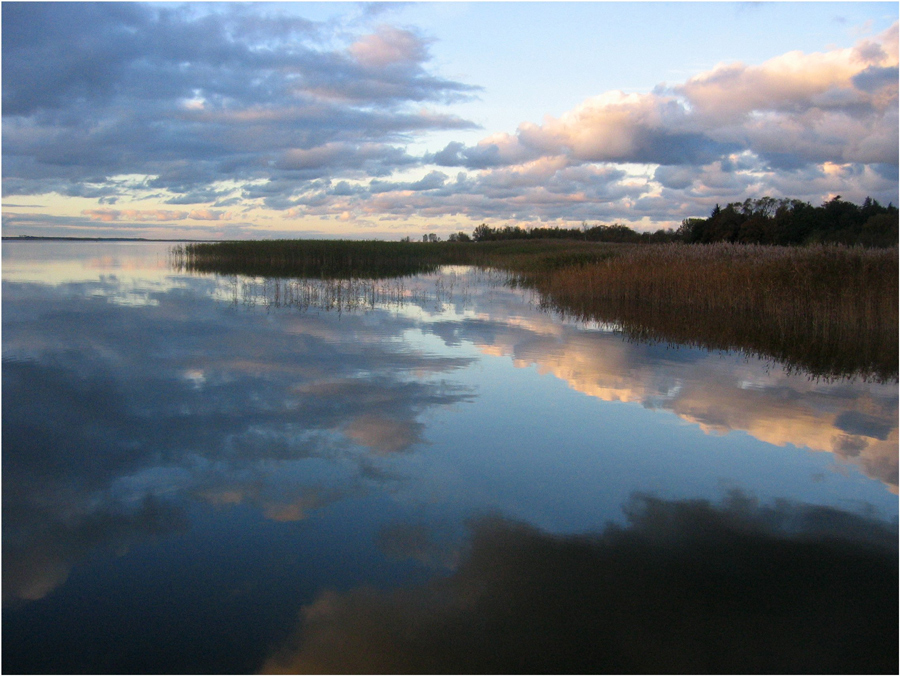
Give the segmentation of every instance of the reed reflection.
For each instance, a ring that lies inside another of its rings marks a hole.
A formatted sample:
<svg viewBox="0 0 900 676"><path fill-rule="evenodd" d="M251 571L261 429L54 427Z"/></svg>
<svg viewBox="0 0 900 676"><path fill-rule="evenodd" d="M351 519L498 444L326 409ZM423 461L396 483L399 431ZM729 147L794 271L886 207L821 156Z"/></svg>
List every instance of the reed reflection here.
<svg viewBox="0 0 900 676"><path fill-rule="evenodd" d="M359 589L344 593L325 592L303 610L295 637L264 664L265 673L891 673L897 670L897 527L861 515L783 501L773 506L762 505L742 494L733 494L719 506L705 501L668 501L637 495L626 508L630 525L577 536L558 536L497 517L480 518L471 523L471 538L455 571L426 583L390 591ZM422 537L407 536L413 543L411 556L420 556Z"/></svg>
<svg viewBox="0 0 900 676"><path fill-rule="evenodd" d="M418 307L432 313L440 313L454 306L462 311L471 307L472 293L484 294L484 287L494 289L505 285L509 277L503 273L456 266L443 266L434 272L415 276L380 279L362 277L340 278L276 278L235 275L216 276L216 298L221 302L248 309L259 306L267 309L287 308L303 312L367 312L376 309L399 310L408 307Z"/></svg>

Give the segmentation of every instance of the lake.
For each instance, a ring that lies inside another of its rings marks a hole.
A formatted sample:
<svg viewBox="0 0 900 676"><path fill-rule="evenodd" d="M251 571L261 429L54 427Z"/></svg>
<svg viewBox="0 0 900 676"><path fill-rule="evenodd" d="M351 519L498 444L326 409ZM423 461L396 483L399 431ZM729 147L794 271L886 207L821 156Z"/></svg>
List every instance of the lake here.
<svg viewBox="0 0 900 676"><path fill-rule="evenodd" d="M480 672L897 671L898 385L853 379L820 380L756 357L629 340L613 326L564 320L531 291L509 287L503 273L454 266L428 275L376 281L270 280L177 272L163 243L4 242L2 249L3 666L6 673Z"/></svg>

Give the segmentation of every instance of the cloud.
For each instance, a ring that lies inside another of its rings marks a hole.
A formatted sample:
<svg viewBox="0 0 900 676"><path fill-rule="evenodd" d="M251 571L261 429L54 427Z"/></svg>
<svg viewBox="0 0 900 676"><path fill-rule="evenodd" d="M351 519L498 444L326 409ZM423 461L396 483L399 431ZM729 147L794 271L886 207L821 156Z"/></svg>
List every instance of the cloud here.
<svg viewBox="0 0 900 676"><path fill-rule="evenodd" d="M319 192L298 197L298 202L312 204L311 214L341 213L396 219L462 216L474 224L483 220L512 220L523 226L588 221L622 221L641 228L678 225L683 218L708 215L715 204L770 195L820 203L836 193L860 204L869 195L884 203L896 201L897 180L887 168L897 167L898 140L895 25L879 37L860 42L856 47L814 54L788 53L758 65L722 64L679 85L661 85L649 93L607 92L588 99L557 118L548 117L540 124L522 123L514 133L492 133L471 146L452 140L441 150L424 156L423 163L468 169L453 181L433 172L434 182L369 181L341 198Z"/></svg>
<svg viewBox="0 0 900 676"><path fill-rule="evenodd" d="M93 221L108 222L128 221L133 222L162 222L181 221L187 219L209 221L229 220L232 216L230 212L224 212L207 209L196 209L189 212L185 211L165 210L142 210L124 209L124 210L104 208L83 210L82 214Z"/></svg>
<svg viewBox="0 0 900 676"><path fill-rule="evenodd" d="M104 4L40 5L16 4L3 7L3 100L4 190L36 193L67 190L93 176L101 185L122 174L150 176L152 185L188 196L221 192L221 182L274 178L299 170L314 169L320 176L344 170L348 163L360 167L376 153L392 157L384 173L404 164L403 151L390 148L393 141L430 130L467 128L473 125L455 116L423 109L423 104L448 102L471 96L477 88L438 77L427 70L427 39L413 32L385 26L359 39L346 50L320 48L327 26L285 16L276 8L167 7Z"/></svg>
<svg viewBox="0 0 900 676"><path fill-rule="evenodd" d="M188 213L187 218L197 220L207 220L211 221L228 220L232 217L230 212L215 211L210 209L195 209Z"/></svg>
<svg viewBox="0 0 900 676"><path fill-rule="evenodd" d="M381 176L389 174L394 170L418 162L400 148L378 144L370 144L328 143L308 150L296 149L285 152L275 164L276 168L292 172L292 176L301 176L305 178L316 178L338 172L345 175L359 169L360 175Z"/></svg>
<svg viewBox="0 0 900 676"><path fill-rule="evenodd" d="M357 62L366 67L374 68L395 67L413 67L427 60L428 56L423 40L409 31L385 25L379 27L376 33L365 36L350 46L349 51Z"/></svg>
<svg viewBox="0 0 900 676"><path fill-rule="evenodd" d="M232 191L225 190L201 189L191 192L182 194L178 196L166 200L166 204L181 205L187 205L214 202L217 207L222 200L226 200Z"/></svg>
<svg viewBox="0 0 900 676"><path fill-rule="evenodd" d="M519 143L547 154L565 154L579 162L630 162L663 164L686 163L701 163L711 160L732 149L730 145L717 142L693 126L690 114L682 104L672 97L655 94L625 94L621 92L609 92L586 101L557 119L547 118L542 126L527 123L520 126L517 135Z"/></svg>
<svg viewBox="0 0 900 676"><path fill-rule="evenodd" d="M365 224L442 218L448 230L468 229L483 221L515 221L522 226L620 221L641 229L677 225L685 217L708 215L714 204L766 195L820 202L837 193L860 203L868 195L884 203L897 201L897 181L882 168L898 166L897 25L850 48L814 53L789 52L759 64L723 63L688 79L643 92L601 91L560 116L520 124L516 131L492 130L476 144L450 139L441 150L418 153L410 145L432 133L474 129L478 126L445 107L476 96L480 88L436 74L429 48L433 39L416 29L385 24L362 29L374 13L359 9L338 34L332 24L298 19L276 7L13 3L3 8L3 195L56 194L92 198L106 205L153 191L164 204L226 207L242 201L254 219L272 218L258 209ZM394 173L419 167L423 180L389 180ZM466 171L454 182L439 170L453 166ZM352 196L337 186L356 182Z"/></svg>
<svg viewBox="0 0 900 676"><path fill-rule="evenodd" d="M698 172L696 168L689 165L674 166L670 165L661 165L656 170L654 174L654 179L664 187L673 189L680 190L690 187L698 177Z"/></svg>
<svg viewBox="0 0 900 676"><path fill-rule="evenodd" d="M470 148L452 143L433 158L439 165L480 167L521 162L521 157L564 155L574 162L630 162L666 165L703 165L745 150L764 156L776 147L796 155L799 165L817 162L897 163L896 124L897 99L896 58L880 45L896 38L896 24L875 43L865 42L855 48L815 54L792 52L755 66L724 64L674 87L661 86L651 93L608 92L589 99L558 118L547 117L543 124L522 123L514 136L500 135Z"/></svg>
<svg viewBox="0 0 900 676"><path fill-rule="evenodd" d="M412 182L392 182L373 180L370 184L369 191L374 194L379 193L401 191L410 191L415 192L436 190L444 187L446 180L448 176L442 172L436 171L432 171L420 180Z"/></svg>
<svg viewBox="0 0 900 676"><path fill-rule="evenodd" d="M96 209L94 210L84 210L82 214L94 220L105 222L123 220L140 221L164 221L183 220L189 216L188 212L182 211L160 210L128 210L106 209Z"/></svg>
<svg viewBox="0 0 900 676"><path fill-rule="evenodd" d="M607 92L590 98L557 118L547 116L542 124L522 123L514 134L496 133L471 146L455 141L425 159L439 166L458 167L479 171L472 190L488 199L459 209L476 219L480 216L537 220L601 218L607 213L674 223L689 215L707 215L714 203L768 194L820 201L837 192L858 202L871 195L884 202L896 201L897 182L877 180L875 167L897 166L897 24L876 38L862 41L853 48L810 54L791 52L758 65L722 64L679 85L661 85L650 93ZM629 190L616 195L586 193L565 175L572 167L613 167L633 164L650 165L653 179L642 182L632 175ZM542 163L554 166L555 192L573 198L549 204L540 190L512 189L491 192L491 186ZM830 164L844 167L844 173L829 173L827 181L810 180ZM602 205L609 200L614 203L608 211ZM593 209L581 208L582 200Z"/></svg>
<svg viewBox="0 0 900 676"><path fill-rule="evenodd" d="M496 166L503 166L537 158L540 154L528 150L519 144L515 138L505 134L496 134L469 148L459 142L451 142L442 150L428 157L428 160L438 165L447 167L462 166L473 169L483 169Z"/></svg>
<svg viewBox="0 0 900 676"><path fill-rule="evenodd" d="M896 670L897 559L896 528L859 515L784 501L768 507L737 493L718 506L704 501L668 501L637 495L625 508L630 525L582 535L558 536L493 516L472 522L471 541L459 567L451 576L392 591L366 589L325 593L302 610L300 625L293 638L262 666L265 673L332 673L539 672L606 673L780 671L834 672L859 669L876 673ZM425 535L407 530L395 536L414 551L430 548Z"/></svg>

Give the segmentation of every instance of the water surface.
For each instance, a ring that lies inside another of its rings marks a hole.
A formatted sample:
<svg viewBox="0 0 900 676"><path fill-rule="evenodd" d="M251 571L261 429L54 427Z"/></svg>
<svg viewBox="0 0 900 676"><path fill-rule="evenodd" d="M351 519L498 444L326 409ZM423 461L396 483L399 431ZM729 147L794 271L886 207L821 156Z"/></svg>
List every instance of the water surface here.
<svg viewBox="0 0 900 676"><path fill-rule="evenodd" d="M561 320L526 291L507 287L502 274L466 268L379 282L280 281L174 272L163 243L3 243L3 659L6 672L460 671L691 671L765 670L769 654L789 671L854 663L896 672L898 395L896 383L817 380L756 358L626 340L616 327Z"/></svg>

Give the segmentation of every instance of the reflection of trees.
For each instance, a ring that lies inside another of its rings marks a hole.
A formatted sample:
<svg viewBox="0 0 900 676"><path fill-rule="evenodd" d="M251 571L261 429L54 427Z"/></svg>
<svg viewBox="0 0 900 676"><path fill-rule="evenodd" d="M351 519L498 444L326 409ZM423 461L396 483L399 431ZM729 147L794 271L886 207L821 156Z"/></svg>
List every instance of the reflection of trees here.
<svg viewBox="0 0 900 676"><path fill-rule="evenodd" d="M670 502L640 497L627 507L631 526L583 536L556 536L494 517L474 523L471 542L459 568L449 577L389 592L362 589L345 593L326 593L302 611L302 622L294 640L265 664L264 671L282 673L786 673L897 672L897 570L896 527L832 509L783 503L764 508L737 494L720 507L701 501Z"/></svg>

